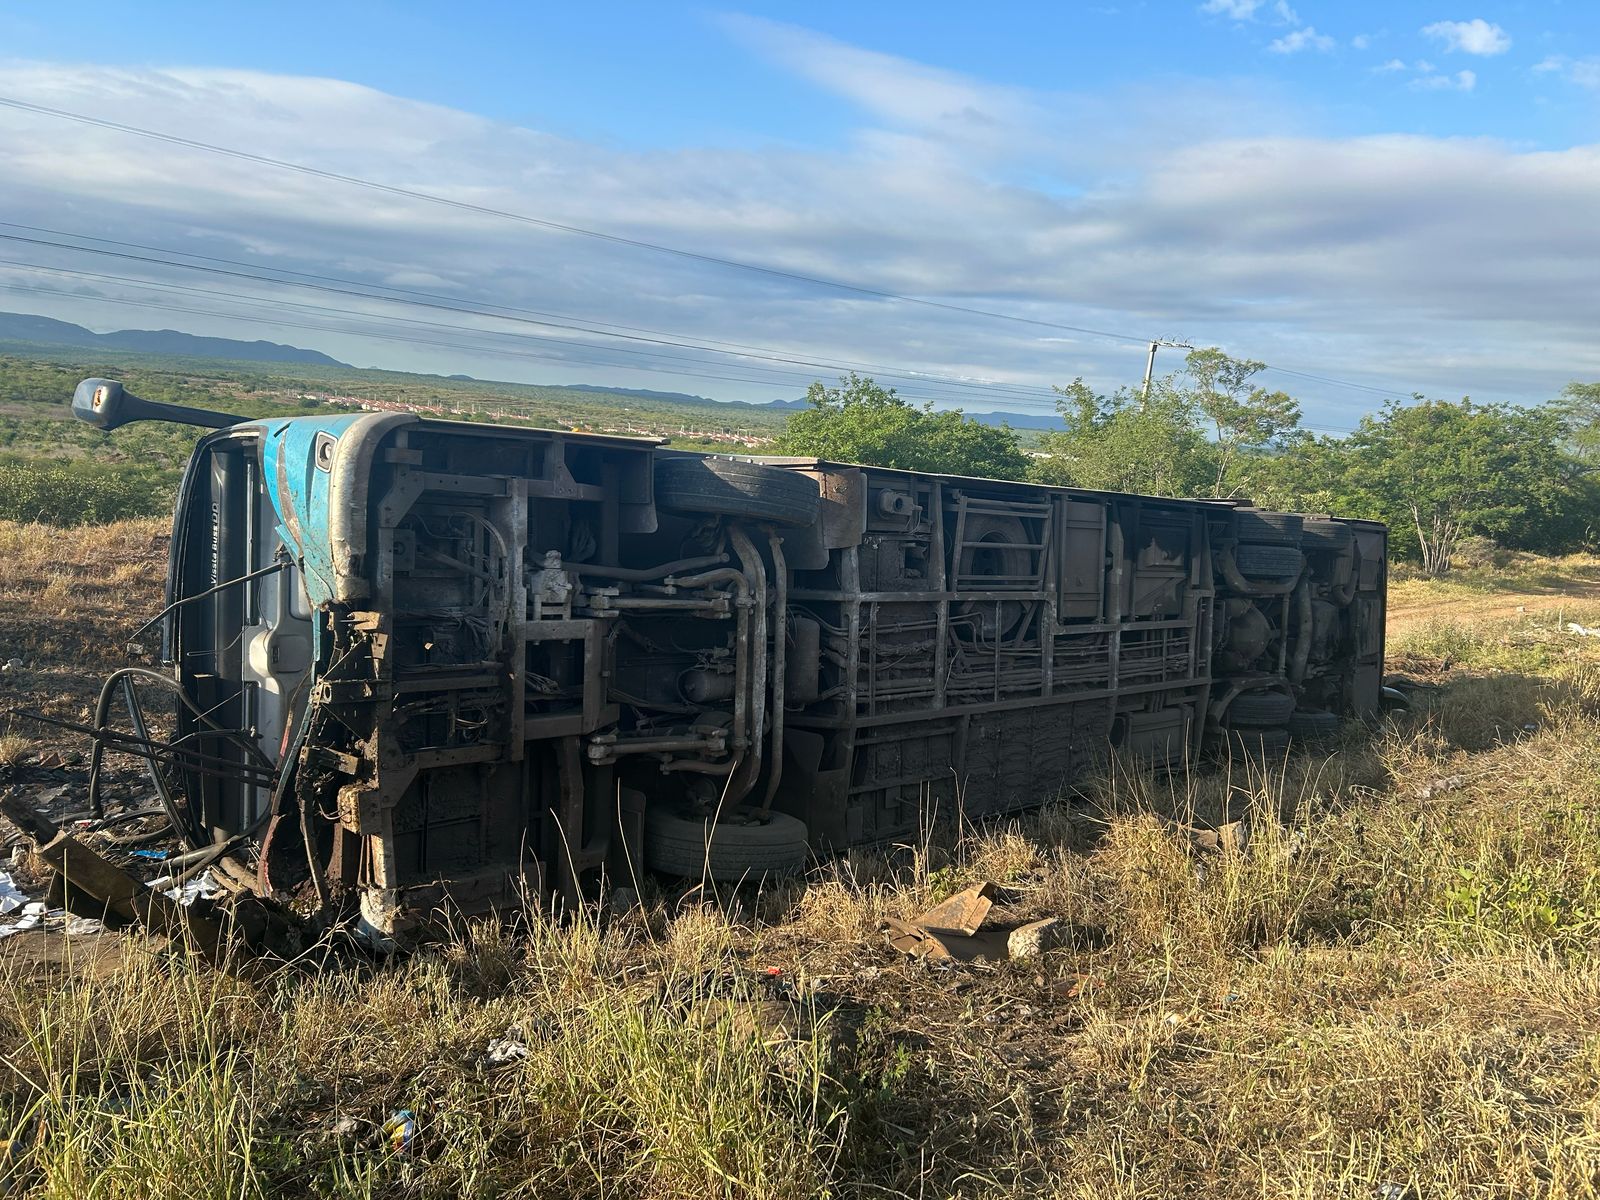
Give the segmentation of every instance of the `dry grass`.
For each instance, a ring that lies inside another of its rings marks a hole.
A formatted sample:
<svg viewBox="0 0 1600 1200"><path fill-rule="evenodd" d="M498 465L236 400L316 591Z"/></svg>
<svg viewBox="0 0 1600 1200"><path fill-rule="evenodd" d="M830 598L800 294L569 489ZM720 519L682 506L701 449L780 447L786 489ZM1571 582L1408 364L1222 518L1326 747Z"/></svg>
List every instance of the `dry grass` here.
<svg viewBox="0 0 1600 1200"><path fill-rule="evenodd" d="M1347 736L1335 752L1223 773L1160 775L1117 766L1082 799L908 850L848 854L795 885L704 904L648 888L643 910L623 917L472 925L446 944L389 966L338 963L247 984L127 942L111 968L46 974L0 965L0 1128L15 1196L125 1196L1130 1197L1596 1197L1600 1187L1600 644L1536 616L1464 629L1440 622L1397 647L1403 668L1445 684L1425 711ZM875 930L882 916L908 913L978 877L1006 881L1018 916L1063 915L1071 936L1041 961L941 970L895 957ZM1194 855L1170 819L1246 821L1252 836L1243 855ZM419 1121L411 1151L389 1155L366 1134L401 1107ZM480 1064L487 1043L516 1027L530 1056L498 1069ZM768 997L766 967L781 967L799 999ZM359 1123L352 1137L329 1132L338 1117Z"/></svg>
<svg viewBox="0 0 1600 1200"><path fill-rule="evenodd" d="M33 742L21 734L0 734L0 766L11 766L18 763L32 750Z"/></svg>
<svg viewBox="0 0 1600 1200"><path fill-rule="evenodd" d="M58 718L85 720L104 674L131 661L126 647L130 635L162 606L169 521L139 518L107 525L64 529L42 524L0 521L0 662L21 659L24 668L0 676L0 712L16 708L38 709ZM80 745L41 726L21 725L0 714L0 736L28 734L40 749L83 749Z"/></svg>

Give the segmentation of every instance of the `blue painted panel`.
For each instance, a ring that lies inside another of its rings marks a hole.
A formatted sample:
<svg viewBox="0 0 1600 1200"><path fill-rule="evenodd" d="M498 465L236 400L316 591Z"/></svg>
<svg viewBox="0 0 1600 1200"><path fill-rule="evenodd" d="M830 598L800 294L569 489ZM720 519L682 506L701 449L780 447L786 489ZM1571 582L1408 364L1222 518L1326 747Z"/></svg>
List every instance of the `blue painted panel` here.
<svg viewBox="0 0 1600 1200"><path fill-rule="evenodd" d="M262 463L268 494L279 519L279 534L300 562L309 599L316 608L333 600L335 575L330 527L330 472L316 461L319 440L336 440L367 413L335 416L309 416L263 421Z"/></svg>

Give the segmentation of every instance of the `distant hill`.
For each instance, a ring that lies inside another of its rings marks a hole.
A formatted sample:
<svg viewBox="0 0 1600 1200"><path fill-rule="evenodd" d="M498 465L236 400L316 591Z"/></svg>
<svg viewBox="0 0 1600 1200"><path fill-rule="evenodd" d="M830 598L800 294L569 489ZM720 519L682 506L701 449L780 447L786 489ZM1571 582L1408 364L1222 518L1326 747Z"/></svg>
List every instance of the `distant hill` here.
<svg viewBox="0 0 1600 1200"><path fill-rule="evenodd" d="M805 410L810 406L806 398L780 399L764 402L723 401L691 394L641 389L633 389L581 384L564 385L565 390L629 397L666 403L702 406L723 406L756 408L785 412ZM967 416L984 424L995 426L1006 424L1016 429L1057 431L1066 427L1056 414L1008 412L967 412Z"/></svg>
<svg viewBox="0 0 1600 1200"><path fill-rule="evenodd" d="M564 390L589 393L603 393L669 403L679 403L701 405L723 403L713 399L692 394L645 389L637 389L585 384L558 385Z"/></svg>
<svg viewBox="0 0 1600 1200"><path fill-rule="evenodd" d="M319 352L266 341L246 341L193 335L172 330L122 330L100 335L78 325L36 315L0 312L0 341L55 345L201 358L343 367L349 365Z"/></svg>
<svg viewBox="0 0 1600 1200"><path fill-rule="evenodd" d="M267 341L249 341L201 336L170 330L122 330L101 335L76 324L36 315L0 312L0 343L74 347L99 352L110 350L182 358L272 363L359 370L320 352ZM662 404L712 410L743 410L763 425L780 415L810 407L805 397L767 401L720 400L689 393L588 384L526 385L479 380L470 375L420 376L394 373L396 379L438 379L453 383L481 384L485 387L548 395L561 392L593 395L598 402L633 399L645 404ZM968 412L969 417L989 425L1007 424L1018 430L1059 430L1065 426L1054 413ZM362 378L376 378L380 372L361 369Z"/></svg>
<svg viewBox="0 0 1600 1200"><path fill-rule="evenodd" d="M1066 428L1065 424L1058 415L1053 414L996 411L992 412L967 412L968 416L985 424L996 426L1006 424L1015 429L1059 431Z"/></svg>
<svg viewBox="0 0 1600 1200"><path fill-rule="evenodd" d="M963 409L967 416L981 423L993 426L1008 425L1015 429L1060 431L1066 427L1059 416L1052 414L1011 412L1007 411L977 412ZM803 398L789 400L774 400L767 403L764 407L785 412L803 410L809 408L809 402Z"/></svg>

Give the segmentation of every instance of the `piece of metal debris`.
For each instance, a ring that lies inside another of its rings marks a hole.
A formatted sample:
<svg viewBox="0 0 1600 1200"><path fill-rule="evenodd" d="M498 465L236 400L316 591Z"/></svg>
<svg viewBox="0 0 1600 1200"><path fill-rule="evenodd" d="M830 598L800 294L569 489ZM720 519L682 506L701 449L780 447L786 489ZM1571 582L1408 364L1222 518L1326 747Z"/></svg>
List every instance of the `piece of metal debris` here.
<svg viewBox="0 0 1600 1200"><path fill-rule="evenodd" d="M23 801L0 796L0 813L35 841L35 854L46 863L55 875L52 892L61 908L78 917L115 926L139 925L165 936L183 939L210 959L218 959L223 953L223 930L221 922L193 911L177 897L148 887L143 881L100 856L71 833L62 830Z"/></svg>

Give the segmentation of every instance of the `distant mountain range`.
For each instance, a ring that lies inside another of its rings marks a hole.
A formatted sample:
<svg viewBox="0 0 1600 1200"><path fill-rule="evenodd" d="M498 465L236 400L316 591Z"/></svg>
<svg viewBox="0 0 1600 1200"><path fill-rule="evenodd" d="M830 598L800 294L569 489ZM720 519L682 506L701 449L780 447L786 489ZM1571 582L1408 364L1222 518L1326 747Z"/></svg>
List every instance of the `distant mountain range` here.
<svg viewBox="0 0 1600 1200"><path fill-rule="evenodd" d="M344 367L349 365L319 352L266 341L249 341L199 336L172 330L122 330L104 334L97 334L81 326L41 316L0 312L0 341L42 343L95 349L114 350L177 356Z"/></svg>
<svg viewBox="0 0 1600 1200"><path fill-rule="evenodd" d="M741 401L721 401L692 394L580 384L576 385L563 385L566 390L627 396L667 403L677 403L697 405L722 404L740 407L763 408L784 411L804 410L809 407L808 401L803 398L756 403ZM994 411L990 412L968 412L969 417L986 424L996 426L1004 424L1016 429L1039 430L1061 430L1065 425L1057 415L1051 414Z"/></svg>
<svg viewBox="0 0 1600 1200"><path fill-rule="evenodd" d="M75 324L36 315L0 312L0 342L26 342L186 357L338 367L350 366L320 352L267 341L247 341L194 335L171 330L122 330L100 335ZM562 385L566 390L629 397L663 403L788 411L803 410L809 406L804 398L764 402L726 401L685 393L584 384ZM997 411L968 413L975 419L989 425L1007 424L1017 429L1052 430L1064 427L1056 415ZM471 375L455 374L444 377L452 381L477 382Z"/></svg>

